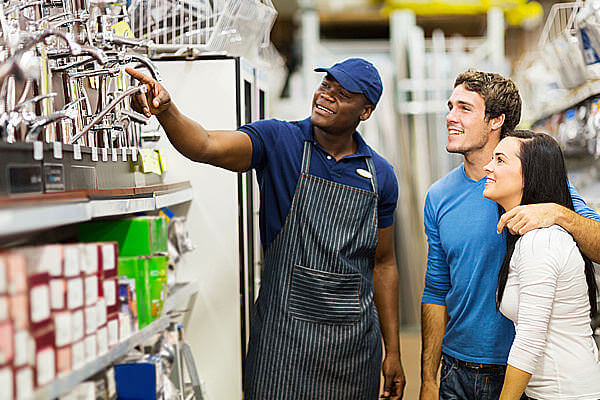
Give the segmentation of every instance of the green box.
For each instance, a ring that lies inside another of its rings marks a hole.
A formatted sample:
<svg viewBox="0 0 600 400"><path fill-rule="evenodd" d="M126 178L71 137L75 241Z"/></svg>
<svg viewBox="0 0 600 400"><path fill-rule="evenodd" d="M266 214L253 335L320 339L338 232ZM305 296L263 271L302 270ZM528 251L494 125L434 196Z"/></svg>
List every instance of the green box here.
<svg viewBox="0 0 600 400"><path fill-rule="evenodd" d="M150 275L148 269L148 263L145 257L119 257L118 262L118 272L119 276L123 276L135 280L137 304L137 316L139 329L141 329L152 322L151 309L151 305L149 295L149 279Z"/></svg>
<svg viewBox="0 0 600 400"><path fill-rule="evenodd" d="M150 255L167 252L168 223L165 217L157 216L144 216L111 221L94 221L78 224L79 238L81 242L94 242L115 241L118 243L120 256L135 256Z"/></svg>
<svg viewBox="0 0 600 400"><path fill-rule="evenodd" d="M167 294L167 281L168 257L164 256L153 256L147 258L149 278L149 295L152 321L153 320L160 318Z"/></svg>

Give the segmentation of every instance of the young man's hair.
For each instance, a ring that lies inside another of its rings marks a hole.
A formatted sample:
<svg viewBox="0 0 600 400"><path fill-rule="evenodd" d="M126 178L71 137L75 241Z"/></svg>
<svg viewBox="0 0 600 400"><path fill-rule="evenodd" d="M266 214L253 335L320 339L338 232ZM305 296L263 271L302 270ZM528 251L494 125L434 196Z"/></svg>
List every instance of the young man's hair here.
<svg viewBox="0 0 600 400"><path fill-rule="evenodd" d="M495 118L503 114L505 115L505 119L501 129L501 138L514 129L519 123L521 116L521 100L518 89L512 80L495 73L488 73L470 69L462 73L455 79L454 88L462 84L468 90L478 93L483 99L485 103L485 114L487 119Z"/></svg>
<svg viewBox="0 0 600 400"><path fill-rule="evenodd" d="M528 130L516 130L507 133L507 137L514 137L520 140L520 150L518 156L520 160L524 186L520 205L543 203L555 203L574 211L572 199L568 185L567 174L563 155L558 143L555 139L545 133L538 133ZM498 275L497 306L501 303L508 276L509 266L518 236L509 233L507 240L507 251ZM596 293L597 288L592 261L581 252L585 265L584 272L588 286L588 295L590 303L590 313L593 318L597 313Z"/></svg>

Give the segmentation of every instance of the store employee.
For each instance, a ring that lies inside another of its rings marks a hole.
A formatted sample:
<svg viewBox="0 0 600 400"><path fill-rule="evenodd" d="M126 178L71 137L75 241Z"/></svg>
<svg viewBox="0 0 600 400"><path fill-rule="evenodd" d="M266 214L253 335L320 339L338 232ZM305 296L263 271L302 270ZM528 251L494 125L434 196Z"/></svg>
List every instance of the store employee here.
<svg viewBox="0 0 600 400"><path fill-rule="evenodd" d="M261 290L253 311L244 392L244 399L378 399L381 368L384 376L384 397L398 399L402 397L405 379L400 357L398 323L398 279L393 240L393 216L397 199L397 182L391 165L366 144L355 128L370 117L382 93L382 81L375 67L366 60L354 58L315 71L327 73L313 96L311 118L294 122L274 120L260 121L242 127L237 131L209 131L179 112L164 87L136 70L127 69L128 73L149 87L148 93L135 98L134 107L148 115L156 115L173 145L187 158L238 172L256 169L260 188L260 227L265 259ZM382 367L381 334L385 343L385 356Z"/></svg>

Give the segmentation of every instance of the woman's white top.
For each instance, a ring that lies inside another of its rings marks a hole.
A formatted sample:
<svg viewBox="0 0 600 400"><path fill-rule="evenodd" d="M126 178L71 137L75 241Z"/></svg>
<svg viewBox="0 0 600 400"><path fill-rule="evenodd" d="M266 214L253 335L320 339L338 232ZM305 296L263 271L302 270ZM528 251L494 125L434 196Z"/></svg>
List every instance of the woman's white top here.
<svg viewBox="0 0 600 400"><path fill-rule="evenodd" d="M509 272L500 311L515 323L516 335L509 354L508 364L533 375L525 391L528 397L541 400L561 399L595 400L600 399L600 366L597 347L592 335L588 291L584 270L584 261L571 235L559 226L555 225L547 228L538 229L528 232L517 241L510 263Z"/></svg>

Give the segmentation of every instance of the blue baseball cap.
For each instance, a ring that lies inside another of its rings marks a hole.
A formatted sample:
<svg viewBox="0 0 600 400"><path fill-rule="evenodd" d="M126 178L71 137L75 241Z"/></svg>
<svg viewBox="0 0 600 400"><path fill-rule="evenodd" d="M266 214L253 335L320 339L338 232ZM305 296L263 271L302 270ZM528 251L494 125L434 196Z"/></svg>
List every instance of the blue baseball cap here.
<svg viewBox="0 0 600 400"><path fill-rule="evenodd" d="M316 68L314 72L327 72L341 84L343 88L353 93L363 93L371 103L376 106L382 94L383 88L382 81L376 68L369 62L361 58L350 58L334 65L329 68Z"/></svg>

